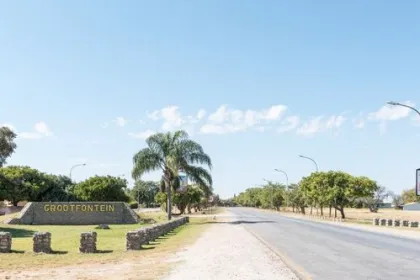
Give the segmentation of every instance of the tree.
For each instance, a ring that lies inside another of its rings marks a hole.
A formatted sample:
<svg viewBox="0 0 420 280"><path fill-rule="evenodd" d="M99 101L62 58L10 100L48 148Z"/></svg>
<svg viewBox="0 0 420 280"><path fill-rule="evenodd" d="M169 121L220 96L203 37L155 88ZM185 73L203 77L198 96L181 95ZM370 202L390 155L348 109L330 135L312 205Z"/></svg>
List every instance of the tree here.
<svg viewBox="0 0 420 280"><path fill-rule="evenodd" d="M357 200L361 202L366 206L367 206L370 211L371 212L376 213L378 212L378 208L381 203L390 196L390 192L384 187L383 186L379 186L372 196L363 197Z"/></svg>
<svg viewBox="0 0 420 280"><path fill-rule="evenodd" d="M131 196L137 200L139 204L145 204L146 207L150 207L151 204L154 204L155 200L155 196L159 191L158 183L156 182L150 181L136 180L135 183L134 187L132 188L130 192Z"/></svg>
<svg viewBox="0 0 420 280"><path fill-rule="evenodd" d="M0 127L0 168L3 167L6 162L6 159L11 156L14 152L17 146L15 142L14 141L17 135L9 128L7 127Z"/></svg>
<svg viewBox="0 0 420 280"><path fill-rule="evenodd" d="M133 165L132 175L135 180L140 179L144 173L160 170L164 173L162 177L164 190L167 195L167 206L168 220L171 219L172 204L171 193L174 187L179 186L179 171L183 170L191 181L201 186L205 186L210 191L212 191L212 178L209 172L205 168L193 164L203 164L207 166L211 169L212 166L210 157L204 151L201 145L189 139L188 134L184 131L180 130L175 132L159 133L152 135L145 140L148 147L141 150L133 156ZM205 194L210 196L210 193Z"/></svg>
<svg viewBox="0 0 420 280"><path fill-rule="evenodd" d="M415 202L420 202L420 196L418 196L417 197L416 192L414 188L412 189L404 190L402 193L402 199L404 204Z"/></svg>
<svg viewBox="0 0 420 280"><path fill-rule="evenodd" d="M72 191L75 196L78 200L87 201L121 201L128 202L130 198L126 195L125 191L127 187L127 180L117 177L109 176L93 176L75 186Z"/></svg>
<svg viewBox="0 0 420 280"><path fill-rule="evenodd" d="M392 204L393 204L395 209L400 209L401 207L404 203L402 196L397 194L391 193L392 200Z"/></svg>

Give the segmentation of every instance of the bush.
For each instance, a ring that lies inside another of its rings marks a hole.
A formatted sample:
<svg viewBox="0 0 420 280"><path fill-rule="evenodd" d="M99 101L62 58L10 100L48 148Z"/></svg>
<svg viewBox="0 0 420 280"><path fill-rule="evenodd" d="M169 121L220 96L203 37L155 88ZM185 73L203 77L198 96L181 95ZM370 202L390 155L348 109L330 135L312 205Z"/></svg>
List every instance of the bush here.
<svg viewBox="0 0 420 280"><path fill-rule="evenodd" d="M129 202L129 207L132 209L137 209L138 207L138 203L136 201L133 201Z"/></svg>

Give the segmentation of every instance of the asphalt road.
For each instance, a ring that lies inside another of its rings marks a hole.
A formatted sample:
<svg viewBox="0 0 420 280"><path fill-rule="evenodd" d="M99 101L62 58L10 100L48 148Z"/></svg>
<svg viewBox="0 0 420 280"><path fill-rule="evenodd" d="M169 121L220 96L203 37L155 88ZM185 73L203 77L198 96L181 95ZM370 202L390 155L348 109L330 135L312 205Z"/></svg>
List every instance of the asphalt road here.
<svg viewBox="0 0 420 280"><path fill-rule="evenodd" d="M275 251L279 252L291 264L292 268L302 272L314 280L360 280L365 279L396 280L420 280L420 241L361 230L282 216L278 214L266 212L245 208L230 208L229 210L237 215L237 222L242 224L247 229L261 239Z"/></svg>

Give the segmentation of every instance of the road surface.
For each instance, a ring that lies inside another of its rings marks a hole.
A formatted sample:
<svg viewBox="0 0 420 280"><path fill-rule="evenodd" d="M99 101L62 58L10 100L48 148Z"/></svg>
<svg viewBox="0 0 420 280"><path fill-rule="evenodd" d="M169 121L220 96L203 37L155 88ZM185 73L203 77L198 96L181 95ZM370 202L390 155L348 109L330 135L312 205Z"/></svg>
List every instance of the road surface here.
<svg viewBox="0 0 420 280"><path fill-rule="evenodd" d="M315 280L353 280L357 279L404 280L420 280L420 241L416 240L355 229L282 216L275 213L265 212L247 208L231 208L228 210L237 215L237 222L241 224L273 249L282 255L292 268Z"/></svg>

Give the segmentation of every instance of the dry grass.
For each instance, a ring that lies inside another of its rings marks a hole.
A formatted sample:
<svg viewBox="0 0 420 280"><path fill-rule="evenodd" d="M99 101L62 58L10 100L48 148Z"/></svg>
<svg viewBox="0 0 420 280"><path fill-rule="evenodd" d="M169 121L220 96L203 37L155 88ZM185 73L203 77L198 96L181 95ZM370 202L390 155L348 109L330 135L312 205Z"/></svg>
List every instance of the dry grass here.
<svg viewBox="0 0 420 280"><path fill-rule="evenodd" d="M398 210L391 208L383 209L379 209L377 213L373 213L368 210L370 209L365 209L345 208L344 212L347 220L352 221L352 220L357 221L369 221L371 222L373 218L377 217L379 218L400 219L420 221L420 211L408 211ZM324 208L324 216L329 216L329 208ZM305 210L308 215L310 212L310 208L306 208ZM317 214L317 211L314 207L313 214ZM341 216L339 211L337 211L337 217ZM334 216L334 209L332 209L332 216ZM289 208L288 211L292 211L292 208ZM320 212L318 210L318 215Z"/></svg>

